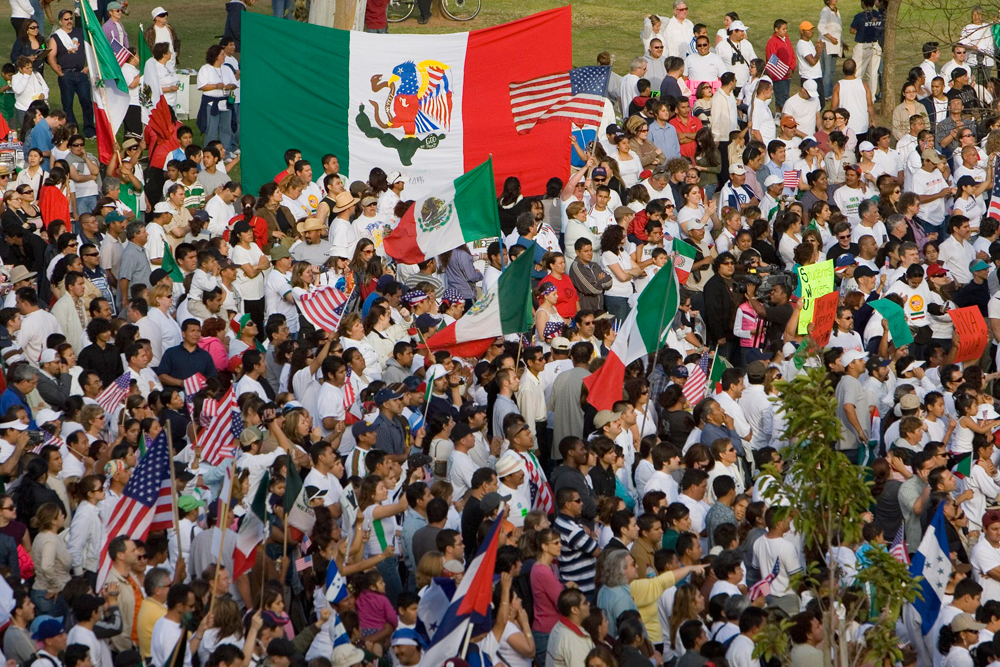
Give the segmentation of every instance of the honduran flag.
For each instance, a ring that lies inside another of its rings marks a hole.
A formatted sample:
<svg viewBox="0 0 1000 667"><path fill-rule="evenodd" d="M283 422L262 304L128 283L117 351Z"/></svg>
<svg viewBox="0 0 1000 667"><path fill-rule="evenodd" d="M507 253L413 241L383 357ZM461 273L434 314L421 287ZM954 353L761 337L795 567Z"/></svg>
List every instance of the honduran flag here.
<svg viewBox="0 0 1000 667"><path fill-rule="evenodd" d="M499 222L498 207L494 198L495 188L491 159L430 194L417 200L402 217L398 225L384 237L383 246L389 256L404 263L416 264L467 243L502 235Z"/></svg>
<svg viewBox="0 0 1000 667"><path fill-rule="evenodd" d="M656 351L661 347L670 328L679 305L679 288L672 261L668 260L666 264L657 272L640 295L635 306L621 325L605 362L598 371L583 380L589 391L588 402L599 410L610 410L614 403L622 399L625 368L634 361Z"/></svg>
<svg viewBox="0 0 1000 667"><path fill-rule="evenodd" d="M130 103L130 97L128 85L109 41L88 2L79 2L79 7L92 91L97 138L99 161L104 164L108 163L114 151L115 136L121 126Z"/></svg>
<svg viewBox="0 0 1000 667"><path fill-rule="evenodd" d="M247 99L281 100L282 108L295 110L296 122L288 122L267 105L242 105L241 130L245 185L255 190L284 166L283 153L292 147L302 150L304 158L318 165L326 152L338 155L341 173L351 174L353 180L367 180L372 169L400 172L406 189L402 199L418 199L457 179L492 156L498 182L515 175L526 193L542 192L553 173L568 173L570 167L566 139L571 131L569 119L541 124L522 136L516 132L509 84L569 71L572 67L571 10L568 5L504 24L463 33L441 34L371 34L287 21L251 12L243 13L243 39L255 47L243 53L241 64L241 88ZM332 71L345 74L335 85L325 85Z"/></svg>
<svg viewBox="0 0 1000 667"><path fill-rule="evenodd" d="M449 350L453 356L478 358L486 352L495 339L505 335L522 333L531 329L533 321L531 302L531 274L534 264L534 252L536 245L533 241L530 246L506 267L495 285L478 299L470 310L457 320L426 340L427 347L432 351ZM428 392L432 383L428 380Z"/></svg>

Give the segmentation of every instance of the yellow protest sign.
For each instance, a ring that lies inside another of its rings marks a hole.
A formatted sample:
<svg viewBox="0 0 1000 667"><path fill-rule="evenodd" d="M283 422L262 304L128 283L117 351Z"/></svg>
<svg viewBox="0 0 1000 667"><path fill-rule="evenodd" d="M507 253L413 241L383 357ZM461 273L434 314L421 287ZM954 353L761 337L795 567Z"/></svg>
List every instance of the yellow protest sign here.
<svg viewBox="0 0 1000 667"><path fill-rule="evenodd" d="M816 300L821 297L833 291L834 283L834 263L832 259L811 265L798 267L797 272L799 281L802 304L798 324L798 334L803 335L807 333L808 326L812 321L814 314Z"/></svg>

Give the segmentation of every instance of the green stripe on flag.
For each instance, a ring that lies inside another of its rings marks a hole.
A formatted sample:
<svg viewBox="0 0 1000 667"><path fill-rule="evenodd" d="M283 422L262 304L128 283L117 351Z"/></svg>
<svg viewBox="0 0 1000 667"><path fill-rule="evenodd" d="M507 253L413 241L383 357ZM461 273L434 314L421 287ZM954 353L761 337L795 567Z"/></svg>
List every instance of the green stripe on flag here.
<svg viewBox="0 0 1000 667"><path fill-rule="evenodd" d="M128 85L118 63L109 41L103 30L101 25L88 2L77 2L77 8L79 9L85 41L91 44L99 74L98 85L103 85L104 81L113 80L116 87L125 93L129 93Z"/></svg>
<svg viewBox="0 0 1000 667"><path fill-rule="evenodd" d="M654 352L659 349L677 312L679 304L679 289L673 262L669 261L656 273L646 286L636 302L636 326L643 340L647 352Z"/></svg>
<svg viewBox="0 0 1000 667"><path fill-rule="evenodd" d="M485 162L454 180L455 196L455 209L458 215L463 237L467 243L498 235L500 224L495 195L495 186L492 165L492 157Z"/></svg>
<svg viewBox="0 0 1000 667"><path fill-rule="evenodd" d="M724 371L732 366L717 350L710 370L708 390L710 395L715 394L716 384L720 382Z"/></svg>
<svg viewBox="0 0 1000 667"><path fill-rule="evenodd" d="M286 528L288 524L287 519L294 507L295 503L302 491L303 487L302 479L291 456L287 457L286 476L286 488L283 502L284 508Z"/></svg>
<svg viewBox="0 0 1000 667"><path fill-rule="evenodd" d="M173 282L178 283L183 282L184 276L182 271L175 261L171 247L165 240L164 243L165 247L161 265L162 270L166 271Z"/></svg>
<svg viewBox="0 0 1000 667"><path fill-rule="evenodd" d="M431 399L433 392L433 386L435 378L433 372L426 380L426 386L424 400L424 404L428 403Z"/></svg>
<svg viewBox="0 0 1000 667"><path fill-rule="evenodd" d="M266 471L259 483L250 507L252 513L258 517L260 521L266 523L267 509L266 500L269 493L269 488L270 480L268 471Z"/></svg>
<svg viewBox="0 0 1000 667"><path fill-rule="evenodd" d="M537 244L533 242L517 258L506 267L498 281L497 292L500 308L501 330L504 335L529 331L533 325L534 317L531 301L531 275L534 264L534 255Z"/></svg>

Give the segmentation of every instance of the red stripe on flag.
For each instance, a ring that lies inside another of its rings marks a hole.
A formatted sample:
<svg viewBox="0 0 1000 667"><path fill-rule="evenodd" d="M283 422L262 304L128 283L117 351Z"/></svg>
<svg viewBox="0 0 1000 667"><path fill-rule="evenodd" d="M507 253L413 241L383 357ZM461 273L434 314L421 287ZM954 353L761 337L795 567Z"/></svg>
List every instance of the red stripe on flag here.
<svg viewBox="0 0 1000 667"><path fill-rule="evenodd" d="M588 387L588 402L598 410L610 410L616 401L622 400L625 365L615 353L608 355L607 359L598 371L585 378L583 382Z"/></svg>

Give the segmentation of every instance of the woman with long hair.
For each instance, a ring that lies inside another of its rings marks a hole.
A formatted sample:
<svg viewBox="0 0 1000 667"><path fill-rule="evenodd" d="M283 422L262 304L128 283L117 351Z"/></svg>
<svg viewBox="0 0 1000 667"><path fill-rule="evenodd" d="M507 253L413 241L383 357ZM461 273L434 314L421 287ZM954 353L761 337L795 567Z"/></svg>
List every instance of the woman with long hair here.
<svg viewBox="0 0 1000 667"><path fill-rule="evenodd" d="M853 151L848 150L848 137L843 131L835 130L829 134L830 149L824 159L824 169L831 185L841 185L846 181L845 166L857 163Z"/></svg>
<svg viewBox="0 0 1000 667"><path fill-rule="evenodd" d="M722 166L722 160L721 153L712 135L710 127L703 127L695 135L695 149L693 166L699 173L699 185L704 191L707 201L712 199L718 187L718 181Z"/></svg>
<svg viewBox="0 0 1000 667"><path fill-rule="evenodd" d="M224 645L232 645L242 650L244 645L242 620L238 605L233 600L220 596L215 602L213 612L213 620L211 626L205 631L197 653L203 664L207 664L208 658L215 649Z"/></svg>
<svg viewBox="0 0 1000 667"><path fill-rule="evenodd" d="M71 482L66 486L70 496L78 504L68 532L67 547L72 557L72 565L74 569L82 569L94 586L99 567L100 553L105 541L105 529L98 506L105 497L104 478L98 475L88 475L75 482Z"/></svg>
<svg viewBox="0 0 1000 667"><path fill-rule="evenodd" d="M267 247L268 251L275 244L280 242L286 236L295 236L295 220L293 214L283 203L283 194L279 189L277 183L270 181L261 186L256 204L255 216L264 220L266 225L266 243L261 247L259 231L254 227L254 238L261 248Z"/></svg>
<svg viewBox="0 0 1000 667"><path fill-rule="evenodd" d="M451 432L455 425L455 421L451 415L445 412L435 412L429 415L426 426L427 430L425 441L430 443L426 453L432 457L432 469L435 480L447 480L447 463L451 454L454 450L454 446L450 439Z"/></svg>
<svg viewBox="0 0 1000 667"><path fill-rule="evenodd" d="M364 546L364 558L376 556L388 550L394 550L396 539L395 529L396 523L395 517L405 511L409 507L405 496L395 503L384 503L388 497L388 491L382 478L377 475L370 475L364 479L358 493L358 512L371 527L371 536ZM398 557L390 556L378 564L378 569L385 582L385 594L395 609L397 595L403 590L398 568ZM416 468L408 472L410 481L422 476L423 468Z"/></svg>
<svg viewBox="0 0 1000 667"><path fill-rule="evenodd" d="M774 225L774 238L779 239L778 246L778 252L786 268L791 268L795 263L794 250L797 245L802 242L802 219L796 214L789 211L779 216Z"/></svg>
<svg viewBox="0 0 1000 667"><path fill-rule="evenodd" d="M914 82L908 81L902 87L900 95L900 103L893 109L891 126L893 138L898 141L910 132L910 118L916 114L923 118L926 129L931 127L927 111L923 104L918 100L918 90Z"/></svg>
<svg viewBox="0 0 1000 667"><path fill-rule="evenodd" d="M31 598L40 615L45 614L57 617L65 616L69 608L61 593L70 580L73 558L59 532L65 527L67 515L59 501L43 503L34 513L31 522L31 528L34 532L31 555L35 566L35 579L31 591ZM48 468L44 461L36 460L44 468Z"/></svg>
<svg viewBox="0 0 1000 667"><path fill-rule="evenodd" d="M510 176L505 179L501 194L497 201L501 228L504 235L511 234L516 224L517 217L526 210L527 200L522 196L520 180L514 176Z"/></svg>
<svg viewBox="0 0 1000 667"><path fill-rule="evenodd" d="M560 617L557 604L558 598L564 587L560 581L555 563L561 553L561 540L558 532L548 528L537 531L535 538L537 554L534 564L529 573L529 577L534 606L534 615L531 627L536 649L536 661L543 663L550 633Z"/></svg>
<svg viewBox="0 0 1000 667"><path fill-rule="evenodd" d="M669 617L669 627L664 629L664 636L670 638L670 645L664 644L664 659L667 659L668 652L672 657L681 658L687 651L680 640L680 628L683 623L692 620L701 621L701 615L705 609L705 601L699 589L691 582L678 587L675 595L673 610ZM709 628L705 628L706 635Z"/></svg>
<svg viewBox="0 0 1000 667"><path fill-rule="evenodd" d="M616 160L623 184L627 188L631 187L639 182L639 175L643 168L641 160L637 153L631 148L631 135L621 132L614 136L613 140L616 149L610 157Z"/></svg>
<svg viewBox="0 0 1000 667"><path fill-rule="evenodd" d="M605 291L604 295L605 309L620 322L626 319L630 311L629 300L634 291L633 278L644 274L644 270L633 265L630 254L625 250L625 233L620 225L610 225L604 231L600 239L601 262L613 278L612 286Z"/></svg>
<svg viewBox="0 0 1000 667"><path fill-rule="evenodd" d="M446 278L448 286L457 290L466 303L466 309L471 308L476 295L476 283L482 280L482 274L476 268L467 245L463 244L455 249L444 253L439 257L440 271Z"/></svg>
<svg viewBox="0 0 1000 667"><path fill-rule="evenodd" d="M901 183L895 178L887 174L884 174L878 178L879 202L879 212L883 220L888 220L889 216L897 213L898 205L902 195L902 190ZM912 236L912 232L907 231L907 237ZM911 237L905 240L913 240Z"/></svg>
<svg viewBox="0 0 1000 667"><path fill-rule="evenodd" d="M681 188L681 195L682 205L677 211L677 221L684 234L688 235L688 224L692 222L706 224L709 230L712 226L712 212L711 207L706 207L702 195L702 191L698 184L685 183Z"/></svg>
<svg viewBox="0 0 1000 667"><path fill-rule="evenodd" d="M792 169L798 172L799 180L798 190L802 191L812 187L808 180L808 175L823 169L824 165L824 156L817 142L811 138L805 138L800 145L801 157L793 165Z"/></svg>
<svg viewBox="0 0 1000 667"><path fill-rule="evenodd" d="M17 19L11 17L12 25L16 20L20 25L15 25L16 37L12 46L10 62L17 63L20 56L26 57L31 63L32 69L35 73L44 74L44 68L46 64L45 51L45 37L39 24L35 19L30 17Z"/></svg>
<svg viewBox="0 0 1000 667"><path fill-rule="evenodd" d="M366 333L364 340L376 352L377 363L376 374L380 377L388 361L393 358L392 353L397 342L405 340L409 342L409 337L405 328L398 324L394 324L387 304L375 304L370 307L368 315L364 318L363 325Z"/></svg>
<svg viewBox="0 0 1000 667"><path fill-rule="evenodd" d="M42 186L49 174L42 166L43 158L41 150L37 148L30 148L25 155L26 167L19 172L15 183L17 186L26 185L30 186L35 197L40 196Z"/></svg>
<svg viewBox="0 0 1000 667"><path fill-rule="evenodd" d="M378 280L383 274L383 266L381 260L376 256L373 242L365 237L357 241L349 266L349 270L353 273L354 283L360 291L360 299L364 300L374 291Z"/></svg>
<svg viewBox="0 0 1000 667"><path fill-rule="evenodd" d="M42 222L41 215L35 199L35 189L29 184L16 185L16 191L20 198L21 210L22 226L33 231L39 228Z"/></svg>
<svg viewBox="0 0 1000 667"><path fill-rule="evenodd" d="M59 166L55 166L50 169L49 174L45 180L38 201L43 224L48 225L56 221L67 221L71 219L66 170ZM51 233L48 238L52 239Z"/></svg>
<svg viewBox="0 0 1000 667"><path fill-rule="evenodd" d="M172 302L172 290L170 286L162 285L157 285L148 290L148 297L149 307L147 316L157 329L160 335L158 340L151 340L151 344L155 357L161 358L166 350L181 344L182 338L180 327L169 312Z"/></svg>
<svg viewBox="0 0 1000 667"><path fill-rule="evenodd" d="M258 339L262 336L264 328L264 272L271 267L270 261L253 239L254 233L250 226L244 219L233 225L230 238L231 252L230 259L238 268L235 284L243 298L243 305L245 312L250 314L258 327Z"/></svg>
<svg viewBox="0 0 1000 667"><path fill-rule="evenodd" d="M954 332L954 322L947 312L958 307L952 300L956 290L957 286L949 272L938 264L926 268L926 280L929 291L927 306L932 338L931 342L940 344L946 352L951 349Z"/></svg>
<svg viewBox="0 0 1000 667"><path fill-rule="evenodd" d="M226 334L226 322L219 317L212 317L205 320L202 324L202 336L198 344L199 348L206 351L211 355L217 371L223 373L229 371L229 356L228 352L229 338Z"/></svg>

